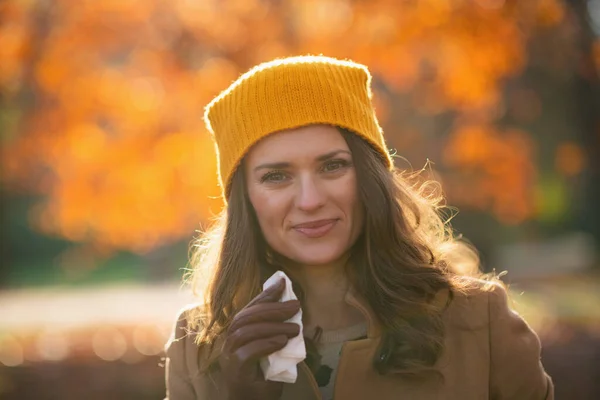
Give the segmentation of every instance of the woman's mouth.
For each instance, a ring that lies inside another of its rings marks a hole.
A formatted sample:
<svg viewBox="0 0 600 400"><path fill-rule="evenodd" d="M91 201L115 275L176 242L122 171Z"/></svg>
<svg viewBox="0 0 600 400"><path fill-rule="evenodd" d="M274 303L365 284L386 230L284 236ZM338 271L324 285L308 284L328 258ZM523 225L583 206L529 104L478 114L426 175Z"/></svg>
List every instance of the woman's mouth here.
<svg viewBox="0 0 600 400"><path fill-rule="evenodd" d="M325 219L323 220L312 221L300 224L294 226L293 229L309 238L318 238L326 235L334 227L338 220L336 219Z"/></svg>

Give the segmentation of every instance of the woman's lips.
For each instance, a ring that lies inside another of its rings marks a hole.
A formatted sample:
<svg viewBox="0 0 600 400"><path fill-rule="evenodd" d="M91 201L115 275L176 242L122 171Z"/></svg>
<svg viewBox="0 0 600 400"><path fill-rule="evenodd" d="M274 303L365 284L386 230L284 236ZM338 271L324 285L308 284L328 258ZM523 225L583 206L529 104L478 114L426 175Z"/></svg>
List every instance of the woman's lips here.
<svg viewBox="0 0 600 400"><path fill-rule="evenodd" d="M336 225L337 219L330 219L326 220L313 221L301 224L295 225L293 229L302 234L310 238L317 238L321 237L325 235Z"/></svg>

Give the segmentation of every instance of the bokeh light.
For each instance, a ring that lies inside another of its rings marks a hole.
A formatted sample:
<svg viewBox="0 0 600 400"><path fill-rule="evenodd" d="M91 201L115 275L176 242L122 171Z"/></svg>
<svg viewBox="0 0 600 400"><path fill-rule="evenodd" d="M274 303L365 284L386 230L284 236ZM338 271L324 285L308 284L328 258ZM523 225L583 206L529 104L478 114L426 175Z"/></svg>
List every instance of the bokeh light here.
<svg viewBox="0 0 600 400"><path fill-rule="evenodd" d="M94 352L100 358L107 361L114 361L122 357L126 353L128 344L123 334L116 328L107 327L99 330L95 333L92 339Z"/></svg>

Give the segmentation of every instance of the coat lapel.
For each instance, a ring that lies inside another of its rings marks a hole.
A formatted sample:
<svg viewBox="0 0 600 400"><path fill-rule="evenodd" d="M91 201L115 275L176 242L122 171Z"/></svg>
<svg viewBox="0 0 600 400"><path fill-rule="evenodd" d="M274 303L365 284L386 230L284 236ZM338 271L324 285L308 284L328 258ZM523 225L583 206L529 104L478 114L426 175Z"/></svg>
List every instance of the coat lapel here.
<svg viewBox="0 0 600 400"><path fill-rule="evenodd" d="M303 362L298 364L298 373L296 382L292 384L284 384L283 394L282 395L281 400L321 400L320 393L316 382L307 365Z"/></svg>
<svg viewBox="0 0 600 400"><path fill-rule="evenodd" d="M401 398L411 399L416 398L436 399L440 397L442 386L440 377L435 374L424 376L417 380L392 373L384 376L380 375L371 365L379 346L379 339L368 339L348 342L344 345L338 367L335 390L335 399L354 400L372 399L383 400L395 400Z"/></svg>

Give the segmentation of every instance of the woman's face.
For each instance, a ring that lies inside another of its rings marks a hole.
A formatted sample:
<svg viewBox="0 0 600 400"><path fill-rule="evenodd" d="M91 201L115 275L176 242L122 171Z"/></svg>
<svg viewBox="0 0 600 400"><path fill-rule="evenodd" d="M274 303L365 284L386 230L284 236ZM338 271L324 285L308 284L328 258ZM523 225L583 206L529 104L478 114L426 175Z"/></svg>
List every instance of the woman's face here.
<svg viewBox="0 0 600 400"><path fill-rule="evenodd" d="M295 262L305 265L321 265L331 263L343 257L356 240L362 228L364 216L358 197L355 169L350 151L340 132L335 127L324 125L310 125L273 134L260 141L250 150L245 159L245 176L250 200L256 213L260 227L266 240L273 250Z"/></svg>

